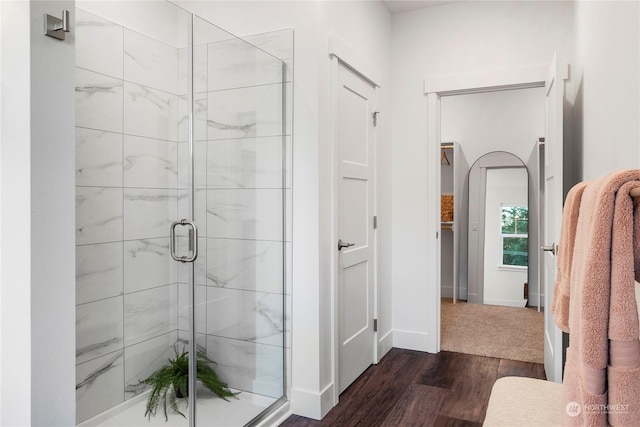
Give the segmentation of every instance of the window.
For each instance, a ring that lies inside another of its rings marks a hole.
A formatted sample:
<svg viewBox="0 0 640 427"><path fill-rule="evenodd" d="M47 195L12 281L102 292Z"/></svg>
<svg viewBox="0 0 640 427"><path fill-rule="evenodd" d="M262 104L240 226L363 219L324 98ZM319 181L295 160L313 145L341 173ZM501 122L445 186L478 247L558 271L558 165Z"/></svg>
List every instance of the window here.
<svg viewBox="0 0 640 427"><path fill-rule="evenodd" d="M515 206L503 205L501 208L501 234L502 264L506 266L528 267L528 206Z"/></svg>

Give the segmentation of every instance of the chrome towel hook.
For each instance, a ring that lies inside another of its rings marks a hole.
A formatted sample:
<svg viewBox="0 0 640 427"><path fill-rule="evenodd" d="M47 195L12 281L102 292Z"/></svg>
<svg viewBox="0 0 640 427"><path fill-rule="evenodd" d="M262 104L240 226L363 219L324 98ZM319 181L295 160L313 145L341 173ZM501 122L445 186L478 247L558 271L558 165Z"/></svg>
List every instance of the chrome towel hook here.
<svg viewBox="0 0 640 427"><path fill-rule="evenodd" d="M44 14L44 34L51 37L61 40L65 40L65 33L70 31L69 24L69 10L62 10L62 18L58 18L48 14Z"/></svg>

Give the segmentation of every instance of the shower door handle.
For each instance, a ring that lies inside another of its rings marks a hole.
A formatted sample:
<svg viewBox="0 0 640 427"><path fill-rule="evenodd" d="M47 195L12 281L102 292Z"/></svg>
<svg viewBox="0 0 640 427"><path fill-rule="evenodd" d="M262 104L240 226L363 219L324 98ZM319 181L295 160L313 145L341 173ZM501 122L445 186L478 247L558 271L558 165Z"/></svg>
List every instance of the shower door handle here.
<svg viewBox="0 0 640 427"><path fill-rule="evenodd" d="M176 261L184 263L195 261L198 255L198 234L196 224L192 221L181 219L183 220L173 222L170 227L170 247L171 257ZM186 226L190 227L189 234L189 248L191 252L191 256L178 256L176 249L176 239L175 230L178 225L182 226Z"/></svg>

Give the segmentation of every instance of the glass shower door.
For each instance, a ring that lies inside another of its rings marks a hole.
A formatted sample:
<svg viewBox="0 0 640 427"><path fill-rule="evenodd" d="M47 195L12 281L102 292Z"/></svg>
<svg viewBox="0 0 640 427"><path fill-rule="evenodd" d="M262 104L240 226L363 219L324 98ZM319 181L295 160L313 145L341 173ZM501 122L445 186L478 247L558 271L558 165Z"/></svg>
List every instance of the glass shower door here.
<svg viewBox="0 0 640 427"><path fill-rule="evenodd" d="M199 254L194 266L195 338L198 350L217 363L214 367L220 378L239 394L229 402L219 399L208 399L207 392L199 388L196 422L201 425L245 425L284 395L285 207L286 200L284 103L285 85L283 61L249 43L230 34L199 18L193 17L192 157L188 158L192 165L191 207L199 232Z"/></svg>

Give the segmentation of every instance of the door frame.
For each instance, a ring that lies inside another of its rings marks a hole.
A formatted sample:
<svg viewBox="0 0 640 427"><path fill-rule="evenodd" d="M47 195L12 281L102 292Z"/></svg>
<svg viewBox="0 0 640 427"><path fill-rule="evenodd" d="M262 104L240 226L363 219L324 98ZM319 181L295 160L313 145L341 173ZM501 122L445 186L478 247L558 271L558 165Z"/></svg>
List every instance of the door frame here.
<svg viewBox="0 0 640 427"><path fill-rule="evenodd" d="M441 97L448 96L501 91L506 90L544 87L548 74L549 64L520 68L506 68L461 74L431 75L424 78L423 92L427 99L427 133L426 137L427 151L427 169L439 171L440 165L441 125L440 117L441 111ZM428 305L426 310L432 318L430 324L436 325L435 334L429 334L428 351L438 353L441 348L441 286L440 205L441 183L440 173L436 173L434 179L430 179L427 184L427 202L436 209L429 209L427 215L427 224L428 236L433 236L427 243L428 250L437 255L432 259L427 261L427 271L431 272L427 282L434 283L431 291L426 287Z"/></svg>
<svg viewBox="0 0 640 427"><path fill-rule="evenodd" d="M334 246L338 240L339 216L338 184L339 172L336 125L338 115L339 67L344 66L372 85L377 99L380 78L375 69L362 57L334 34L329 35L328 51L330 58L330 104L331 108L330 127L330 151L331 179L329 192L331 201L330 238L331 251L330 262L331 327L331 341L332 391L330 395L332 399L332 406L337 405L339 400L339 352L339 303L338 299L339 267L339 255ZM378 251L377 244L378 238L377 229L373 229L373 271L372 286L373 290L372 301L374 318L378 318ZM373 135L371 159L373 190L373 210L372 215L377 215L377 134L374 129ZM374 347L373 363L378 363L380 354L378 339L378 332L374 332Z"/></svg>
<svg viewBox="0 0 640 427"><path fill-rule="evenodd" d="M549 107L549 100L555 105L556 112L554 118L560 117L560 127L556 127L545 135L545 142L559 140L561 144L552 143L545 151L544 164L544 202L543 218L555 217L554 225L560 234L562 219L562 210L550 215L547 214L548 207L547 202L554 200L562 209L564 199L571 185L575 183L574 178L565 167L565 151L569 145L565 138L565 111L564 104L565 82L569 77L568 64L559 61L556 54L554 54L547 76L546 85L546 102L547 110L546 117L548 129L550 120ZM544 332L545 344L544 365L548 381L562 382L566 349L565 334L554 324L552 311L548 309L544 313ZM541 256L541 261L544 267L544 278L547 278L547 271L553 271L554 280L557 273L557 260L555 253L551 255L544 251ZM550 283L545 280L545 290L544 299L546 308L550 308L553 297L553 289L554 283ZM552 237L546 235L549 228L549 223L544 223L541 238L543 245L548 245L549 240L556 243L560 238L559 234ZM557 178L559 169L561 174L557 184L549 186L548 182L549 178ZM560 194L551 194L556 186L560 186ZM550 258L553 258L551 269L546 265L551 262ZM551 156L552 152L561 158ZM559 168L551 166L559 163Z"/></svg>

